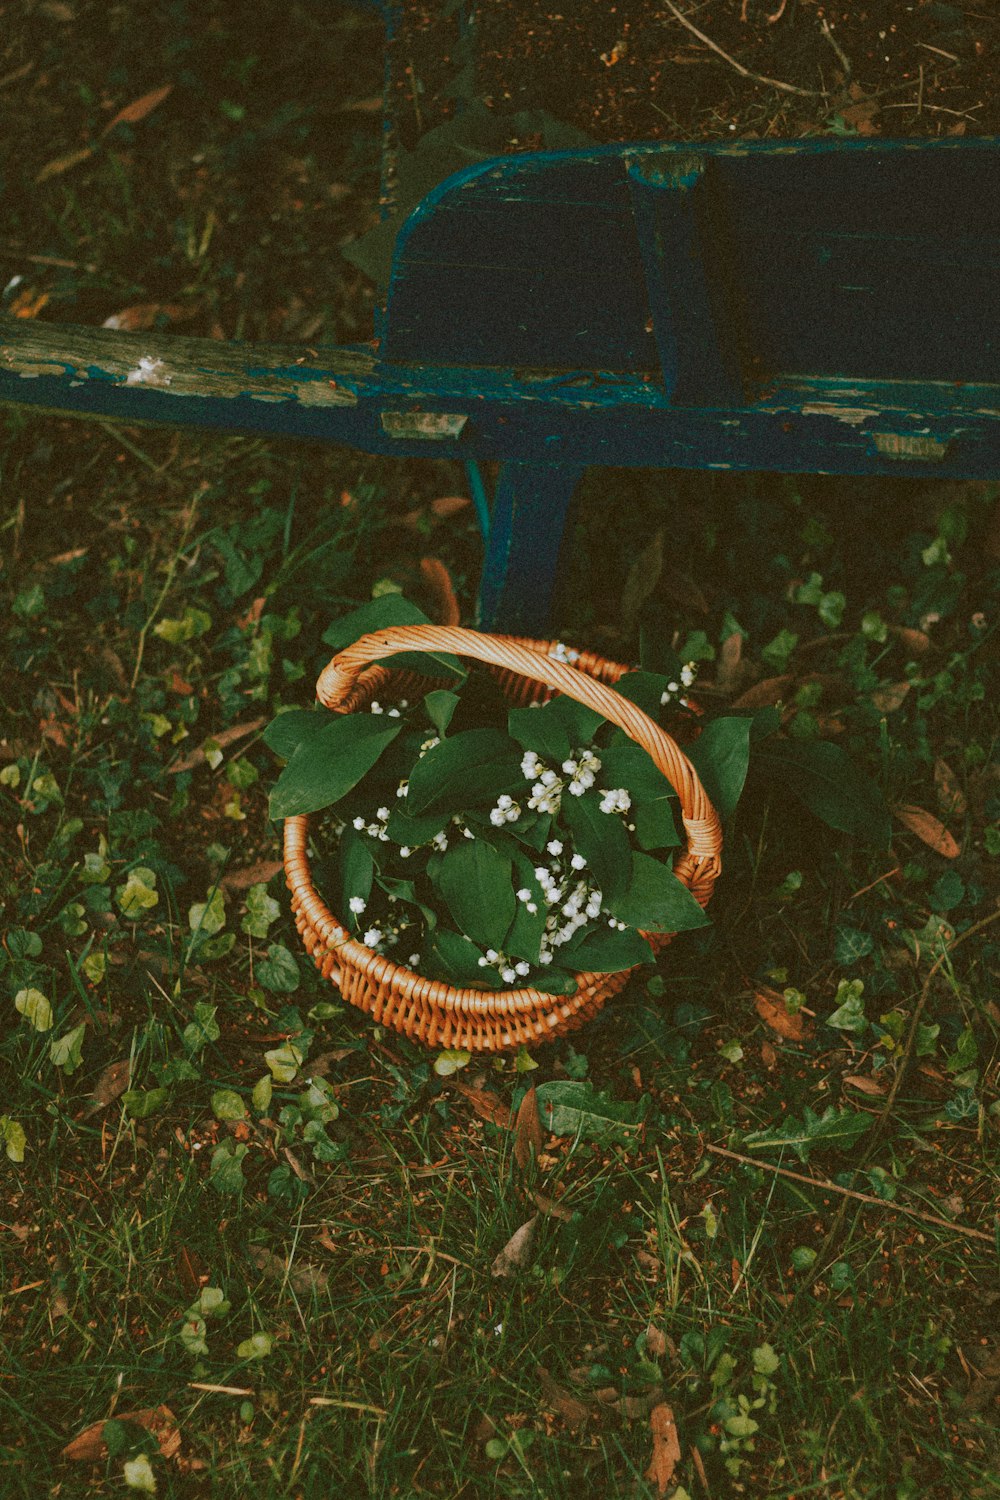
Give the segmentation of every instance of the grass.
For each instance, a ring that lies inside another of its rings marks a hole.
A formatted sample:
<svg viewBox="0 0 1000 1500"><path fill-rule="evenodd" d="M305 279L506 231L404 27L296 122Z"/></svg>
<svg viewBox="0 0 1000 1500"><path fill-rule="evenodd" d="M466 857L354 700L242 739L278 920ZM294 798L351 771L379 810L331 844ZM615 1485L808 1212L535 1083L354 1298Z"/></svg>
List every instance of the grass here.
<svg viewBox="0 0 1000 1500"><path fill-rule="evenodd" d="M588 476L576 513L555 620L567 637L626 660L665 641L703 659L699 696L711 713L777 677L789 737L842 743L894 808L920 808L884 850L821 825L759 764L730 828L711 932L683 940L581 1033L534 1054L437 1075L433 1059L346 1008L303 959L288 914L266 800L277 769L259 730L278 706L309 703L329 621L388 584L433 607L416 562L441 556L469 619L480 557L473 508L432 504L465 491L458 465L391 463L309 445L79 423L7 410L0 431L1 534L0 925L0 1494L9 1497L118 1495L307 1497L668 1495L887 1500L997 1496L997 957L996 486L611 472ZM143 58L117 59L112 101L101 102L115 8L88 9L48 40L46 81L24 85L13 168L26 183L10 231L25 252L77 261L77 270L12 259L53 313L98 321L131 302L197 303L191 331L297 338L311 317L328 337L362 338L366 299L328 247L368 223L378 135L371 116L327 110L310 82L300 115L279 115L322 45L347 98L378 88L358 20L337 20L332 38L307 8L296 8L296 48L268 84L225 20L194 30L182 78L180 6L162 12ZM109 111L177 73L177 91L129 137L28 191L39 168L78 145L80 109L94 137ZM529 1086L575 1083L593 1108L579 1133L545 1133L534 1159L515 1118ZM288 193L280 248L259 227L261 162ZM524 1264L499 1277L493 1263L530 1221ZM664 1406L676 1420L680 1453L672 1473L661 1426ZM127 1416L160 1408L159 1437ZM106 1440L64 1449L96 1422ZM12 43L11 70L30 52L28 32Z"/></svg>

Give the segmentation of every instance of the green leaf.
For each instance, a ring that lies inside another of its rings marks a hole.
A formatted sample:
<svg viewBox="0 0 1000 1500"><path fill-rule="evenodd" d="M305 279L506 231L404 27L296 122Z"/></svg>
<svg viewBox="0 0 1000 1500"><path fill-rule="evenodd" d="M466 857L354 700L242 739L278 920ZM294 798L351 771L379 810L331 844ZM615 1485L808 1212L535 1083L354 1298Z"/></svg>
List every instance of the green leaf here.
<svg viewBox="0 0 1000 1500"><path fill-rule="evenodd" d="M512 882L512 860L482 839L464 840L443 855L436 882L459 929L482 948L491 947L499 949L514 918L517 903Z"/></svg>
<svg viewBox="0 0 1000 1500"><path fill-rule="evenodd" d="M727 820L735 808L744 787L748 768L752 718L735 716L716 719L708 725L687 752L720 819Z"/></svg>
<svg viewBox="0 0 1000 1500"><path fill-rule="evenodd" d="M675 933L695 929L709 925L710 920L689 890L665 863L646 854L635 852L632 857L633 873L628 889L622 895L605 898L605 906L616 917L630 926L649 932Z"/></svg>
<svg viewBox="0 0 1000 1500"><path fill-rule="evenodd" d="M588 745L599 727L606 722L605 717L567 694L560 694L553 698L548 706L556 717L562 724L573 748L581 748Z"/></svg>
<svg viewBox="0 0 1000 1500"><path fill-rule="evenodd" d="M517 890L526 889L531 892L531 902L526 903L515 899L516 909L512 923L502 942L496 946L512 957L536 964L538 960L548 912L541 888L534 874L534 864L518 850L513 856L514 878ZM534 913L528 911L528 903L537 908Z"/></svg>
<svg viewBox="0 0 1000 1500"><path fill-rule="evenodd" d="M754 1132L744 1138L743 1147L750 1151L769 1151L790 1148L802 1162L806 1161L813 1147L850 1150L869 1128L870 1120L862 1114L829 1106L821 1117L806 1106L802 1121L789 1117L763 1131Z"/></svg>
<svg viewBox="0 0 1000 1500"><path fill-rule="evenodd" d="M337 860L342 898L343 919L353 921L349 906L350 899L356 897L367 902L370 895L375 871L374 861L368 843L352 828L348 825L342 831L337 852Z"/></svg>
<svg viewBox="0 0 1000 1500"><path fill-rule="evenodd" d="M255 977L264 988L275 993L292 993L298 988L300 981L298 965L292 953L283 944L271 944L268 949L266 958L257 962L255 969Z"/></svg>
<svg viewBox="0 0 1000 1500"><path fill-rule="evenodd" d="M275 820L316 811L334 805L368 773L403 728L403 720L359 713L332 716L322 728L301 744L283 770L269 797L269 814Z"/></svg>
<svg viewBox="0 0 1000 1500"><path fill-rule="evenodd" d="M251 1101L253 1109L258 1113L265 1114L270 1106L273 1088L271 1074L266 1074L256 1084L252 1092Z"/></svg>
<svg viewBox="0 0 1000 1500"><path fill-rule="evenodd" d="M600 780L602 785L609 788L618 787L627 788L634 802L672 797L676 800L676 794L669 780L656 765L649 753L622 731L616 731L608 746L599 752L601 763Z"/></svg>
<svg viewBox="0 0 1000 1500"><path fill-rule="evenodd" d="M125 1461L123 1467L123 1477L127 1488L154 1496L157 1490L156 1479L148 1456L144 1453L140 1453L134 1458Z"/></svg>
<svg viewBox="0 0 1000 1500"><path fill-rule="evenodd" d="M160 1111L169 1100L169 1090L161 1087L149 1090L129 1090L122 1094L122 1103L127 1114L134 1119L144 1119Z"/></svg>
<svg viewBox="0 0 1000 1500"><path fill-rule="evenodd" d="M834 953L835 962L841 966L849 966L858 962L872 953L875 945L872 935L847 924L841 924L837 929L835 938Z"/></svg>
<svg viewBox="0 0 1000 1500"><path fill-rule="evenodd" d="M137 866L129 872L125 882L116 889L115 899L124 916L135 919L145 910L150 909L157 904L159 897L155 887L157 879L155 872L147 867Z"/></svg>
<svg viewBox="0 0 1000 1500"><path fill-rule="evenodd" d="M510 736L520 744L525 751L533 751L554 767L560 766L569 755L572 747L562 718L555 710L553 700L537 708L513 708L508 715L508 729Z"/></svg>
<svg viewBox="0 0 1000 1500"><path fill-rule="evenodd" d="M53 1040L50 1044L50 1058L55 1067L59 1067L68 1077L82 1065L82 1046L86 1028L83 1022L59 1038Z"/></svg>
<svg viewBox="0 0 1000 1500"><path fill-rule="evenodd" d="M194 1008L194 1019L186 1025L182 1034L184 1042L189 1051L200 1052L208 1042L217 1041L222 1033L215 1018L217 1006L202 1002L196 1002Z"/></svg>
<svg viewBox="0 0 1000 1500"><path fill-rule="evenodd" d="M289 710L278 714L264 730L262 738L269 748L285 760L290 760L298 747L307 742L330 721L327 710L308 710Z"/></svg>
<svg viewBox="0 0 1000 1500"><path fill-rule="evenodd" d="M759 754L759 763L784 789L801 799L810 811L831 827L880 847L887 846L891 832L890 814L878 786L858 769L840 746L826 741L802 742L780 739Z"/></svg>
<svg viewBox="0 0 1000 1500"><path fill-rule="evenodd" d="M80 883L86 885L99 885L106 882L111 872L111 867L100 852L87 852L84 856L84 867L79 873Z"/></svg>
<svg viewBox="0 0 1000 1500"><path fill-rule="evenodd" d="M472 985L488 988L502 988L502 982L495 969L479 966L480 950L464 936L445 928L438 927L425 951L425 961L429 970L435 969L449 982L462 986Z"/></svg>
<svg viewBox="0 0 1000 1500"><path fill-rule="evenodd" d="M396 800L391 809L386 831L390 839L401 846L415 848L428 842L449 823L452 813L448 810L443 810L418 817L414 817L409 814L407 806L407 798Z"/></svg>
<svg viewBox="0 0 1000 1500"><path fill-rule="evenodd" d="M248 1153L248 1146L229 1140L217 1147L213 1153L209 1177L210 1184L221 1195L237 1195L242 1192L244 1185L243 1160Z"/></svg>
<svg viewBox="0 0 1000 1500"><path fill-rule="evenodd" d="M463 1049L443 1050L434 1061L434 1071L438 1076L445 1077L452 1075L469 1064L472 1054L468 1051Z"/></svg>
<svg viewBox="0 0 1000 1500"><path fill-rule="evenodd" d="M200 637L207 633L212 624L211 616L205 611L189 605L181 618L164 618L153 627L153 634L173 645L180 644Z"/></svg>
<svg viewBox="0 0 1000 1500"><path fill-rule="evenodd" d="M579 1137L603 1144L625 1143L636 1138L636 1133L648 1113L650 1099L646 1094L638 1102L620 1102L610 1099L605 1093L596 1091L591 1083L580 1081L555 1081L538 1085L537 1100L543 1128L554 1135Z"/></svg>
<svg viewBox="0 0 1000 1500"><path fill-rule="evenodd" d="M678 800L674 797L656 799L635 804L632 814L637 842L642 849L648 851L669 849L680 845L681 839L677 829L675 815L679 809Z"/></svg>
<svg viewBox="0 0 1000 1500"><path fill-rule="evenodd" d="M6 1115L0 1115L0 1139L3 1143L6 1155L13 1163L23 1163L27 1142L25 1132L20 1124Z"/></svg>
<svg viewBox="0 0 1000 1500"><path fill-rule="evenodd" d="M274 1080L280 1083L292 1082L304 1061L302 1052L290 1042L285 1042L280 1047L264 1052L264 1059Z"/></svg>
<svg viewBox="0 0 1000 1500"><path fill-rule="evenodd" d="M456 693L442 689L429 692L423 697L428 716L440 735L444 736L460 700Z"/></svg>
<svg viewBox="0 0 1000 1500"><path fill-rule="evenodd" d="M496 729L482 728L468 730L442 740L418 760L410 775L406 800L408 815L419 815L433 810L464 811L476 806L490 805L500 793L516 791L524 785L518 749L507 735Z"/></svg>
<svg viewBox="0 0 1000 1500"><path fill-rule="evenodd" d="M47 1032L53 1025L53 1013L51 1005L44 993L32 986L18 991L14 999L15 1007L37 1032Z"/></svg>
<svg viewBox="0 0 1000 1500"><path fill-rule="evenodd" d="M653 961L653 952L646 938L633 929L619 930L605 926L588 932L584 929L585 935L568 943L559 950L560 960L579 972L615 972Z"/></svg>
<svg viewBox="0 0 1000 1500"><path fill-rule="evenodd" d="M586 860L608 904L613 896L624 894L631 882L633 871L633 854L626 829L620 817L613 813L603 813L600 809L600 792L591 790L578 797L566 794L561 801L560 816L570 830L576 851Z"/></svg>
<svg viewBox="0 0 1000 1500"><path fill-rule="evenodd" d="M430 623L425 615L415 604L394 590L376 598L338 620L326 632L321 639L337 653L364 635L393 626ZM404 652L380 659L398 669L408 669L430 677L464 677L467 671L456 656L442 652Z"/></svg>
<svg viewBox="0 0 1000 1500"><path fill-rule="evenodd" d="M224 894L220 885L216 886L206 902L195 903L189 908L188 919L191 932L202 935L211 936L221 931L226 921Z"/></svg>
<svg viewBox="0 0 1000 1500"><path fill-rule="evenodd" d="M243 1359L263 1360L271 1353L274 1342L274 1335L261 1331L254 1334L249 1338L240 1342L237 1347L236 1352L238 1358Z"/></svg>
<svg viewBox="0 0 1000 1500"><path fill-rule="evenodd" d="M251 937L262 939L266 937L269 927L280 917L281 909L278 901L268 895L266 883L259 883L250 887L247 896L247 911L241 920L241 930Z"/></svg>
<svg viewBox="0 0 1000 1500"><path fill-rule="evenodd" d="M658 721L662 707L661 700L669 681L674 680L666 675L643 670L634 670L625 674L615 686L617 692L640 708L652 718Z"/></svg>
<svg viewBox="0 0 1000 1500"><path fill-rule="evenodd" d="M211 1101L213 1114L219 1121L241 1121L246 1118L247 1110L243 1100L236 1091L224 1089L218 1089L213 1092Z"/></svg>

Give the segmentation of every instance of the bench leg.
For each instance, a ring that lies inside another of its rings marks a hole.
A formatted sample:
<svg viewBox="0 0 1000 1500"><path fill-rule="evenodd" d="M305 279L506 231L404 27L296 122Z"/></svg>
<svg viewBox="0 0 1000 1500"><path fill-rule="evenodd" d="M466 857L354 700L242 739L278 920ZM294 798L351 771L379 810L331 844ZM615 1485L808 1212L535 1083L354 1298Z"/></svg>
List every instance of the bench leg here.
<svg viewBox="0 0 1000 1500"><path fill-rule="evenodd" d="M503 633L544 636L548 628L554 581L567 509L584 467L577 465L548 465L505 461L501 464L496 486L479 597L478 624L481 629Z"/></svg>

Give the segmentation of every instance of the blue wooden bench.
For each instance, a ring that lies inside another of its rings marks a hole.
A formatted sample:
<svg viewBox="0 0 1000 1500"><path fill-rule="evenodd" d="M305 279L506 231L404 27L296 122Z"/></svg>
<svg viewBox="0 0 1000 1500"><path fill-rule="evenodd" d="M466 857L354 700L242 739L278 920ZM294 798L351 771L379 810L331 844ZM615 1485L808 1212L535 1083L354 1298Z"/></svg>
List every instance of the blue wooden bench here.
<svg viewBox="0 0 1000 1500"><path fill-rule="evenodd" d="M599 465L1000 478L1000 139L882 142L821 140L693 145L633 144L501 157L463 170L435 187L398 231L386 306L376 344L322 348L232 345L155 333L129 334L13 319L0 320L0 399L68 412L324 440L374 453L453 458L466 463L486 539L478 615L487 629L544 633L567 507L583 469ZM500 465L490 498L479 465Z"/></svg>

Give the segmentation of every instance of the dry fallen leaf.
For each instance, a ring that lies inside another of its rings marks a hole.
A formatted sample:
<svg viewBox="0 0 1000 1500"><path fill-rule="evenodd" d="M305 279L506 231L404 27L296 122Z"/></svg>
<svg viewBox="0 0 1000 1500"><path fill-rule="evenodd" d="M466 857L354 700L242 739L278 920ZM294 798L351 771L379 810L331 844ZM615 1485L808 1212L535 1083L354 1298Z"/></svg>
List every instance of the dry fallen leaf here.
<svg viewBox="0 0 1000 1500"><path fill-rule="evenodd" d="M578 1426L595 1414L595 1406L580 1399L567 1389L556 1382L548 1370L538 1365L535 1370L541 1385L545 1405L562 1416L570 1427Z"/></svg>
<svg viewBox="0 0 1000 1500"><path fill-rule="evenodd" d="M445 626L455 626L459 624L461 616L460 610L448 570L443 562L434 557L423 557L420 561L420 571L423 583L430 598L430 614L435 623Z"/></svg>
<svg viewBox="0 0 1000 1500"><path fill-rule="evenodd" d="M925 654L930 648L931 644L930 637L923 631L910 627L894 626L889 628L907 651L916 656Z"/></svg>
<svg viewBox="0 0 1000 1500"><path fill-rule="evenodd" d="M262 716L242 724L237 724L208 737L219 749L223 749L261 728L268 720ZM195 768L205 762L206 756L204 749L199 747L167 768L166 774L175 775Z"/></svg>
<svg viewBox="0 0 1000 1500"><path fill-rule="evenodd" d="M645 1334L645 1346L648 1353L654 1358L661 1358L667 1351L668 1343L666 1334L654 1324L650 1323L647 1327Z"/></svg>
<svg viewBox="0 0 1000 1500"><path fill-rule="evenodd" d="M174 85L168 84L144 94L121 109L104 128L102 136L107 136L119 124L136 124L145 118L167 98L172 91Z"/></svg>
<svg viewBox="0 0 1000 1500"><path fill-rule="evenodd" d="M223 888L232 891L240 891L245 890L256 884L266 884L283 869L283 862L276 860L260 862L247 868L228 871L221 877L220 884Z"/></svg>
<svg viewBox="0 0 1000 1500"><path fill-rule="evenodd" d="M793 1041L802 1041L812 1034L807 1019L801 1011L793 1013L789 1011L782 993L768 987L760 987L755 992L754 998L757 1011L761 1018L777 1034Z"/></svg>
<svg viewBox="0 0 1000 1500"><path fill-rule="evenodd" d="M775 1049L770 1042L766 1041L761 1044L760 1052L762 1061L768 1070L773 1070L777 1064L777 1054Z"/></svg>
<svg viewBox="0 0 1000 1500"><path fill-rule="evenodd" d="M517 1229L492 1263L491 1271L494 1277L503 1277L511 1275L527 1266L529 1262L538 1218L537 1213Z"/></svg>
<svg viewBox="0 0 1000 1500"><path fill-rule="evenodd" d="M925 810L915 806L905 805L894 808L895 816L905 827L938 853L949 859L955 859L960 853L959 846L952 835L937 818Z"/></svg>
<svg viewBox="0 0 1000 1500"><path fill-rule="evenodd" d="M543 1132L538 1109L536 1088L533 1084L526 1092L519 1107L515 1124L514 1153L516 1163L521 1171L525 1171L529 1165L534 1154L535 1160L541 1153L543 1142Z"/></svg>
<svg viewBox="0 0 1000 1500"><path fill-rule="evenodd" d="M293 1291L302 1294L323 1290L328 1285L329 1275L324 1269L307 1264L296 1265L290 1268L283 1258L263 1246L251 1245L247 1250L248 1257L266 1279L290 1286Z"/></svg>
<svg viewBox="0 0 1000 1500"><path fill-rule="evenodd" d="M122 331L142 331L151 329L165 322L171 323L189 320L197 314L198 309L194 306L171 303L147 303L133 305L122 309L104 320L102 327Z"/></svg>
<svg viewBox="0 0 1000 1500"><path fill-rule="evenodd" d="M754 709L773 706L784 699L793 680L789 673L761 680L749 688L730 705L734 709Z"/></svg>
<svg viewBox="0 0 1000 1500"><path fill-rule="evenodd" d="M741 632L734 631L724 641L720 649L716 674L716 686L724 693L732 693L738 685L741 674L742 649L743 637Z"/></svg>
<svg viewBox="0 0 1000 1500"><path fill-rule="evenodd" d="M939 806L945 817L963 817L967 810L967 800L953 771L943 758L937 758L934 764L934 777Z"/></svg>
<svg viewBox="0 0 1000 1500"><path fill-rule="evenodd" d="M34 179L36 186L53 177L60 175L87 160L93 155L93 147L87 146L65 154L50 161L39 170Z"/></svg>
<svg viewBox="0 0 1000 1500"><path fill-rule="evenodd" d="M575 1216L573 1210L545 1194L535 1191L530 1194L531 1199L539 1209L544 1216L556 1218L564 1222L571 1222Z"/></svg>
<svg viewBox="0 0 1000 1500"><path fill-rule="evenodd" d="M118 1421L133 1423L151 1432L157 1440L161 1455L168 1459L174 1458L180 1450L181 1438L176 1418L168 1407L162 1405L156 1408L115 1414ZM100 1461L107 1457L107 1447L102 1436L106 1419L91 1424L62 1449L62 1456L71 1460L90 1462Z"/></svg>
<svg viewBox="0 0 1000 1500"><path fill-rule="evenodd" d="M485 1088L479 1089L470 1086L455 1078L452 1086L471 1104L474 1111L482 1118L503 1129L509 1129L512 1124L511 1108L495 1094Z"/></svg>
<svg viewBox="0 0 1000 1500"><path fill-rule="evenodd" d="M871 702L880 714L889 714L899 708L911 690L911 683L907 681L882 684L871 693Z"/></svg>
<svg viewBox="0 0 1000 1500"><path fill-rule="evenodd" d="M653 1451L651 1460L645 1476L656 1484L658 1495L664 1496L670 1483L681 1453L675 1420L671 1408L664 1402L659 1402L650 1413L650 1425L653 1441Z"/></svg>
<svg viewBox="0 0 1000 1500"><path fill-rule="evenodd" d="M844 1083L866 1094L879 1096L884 1095L886 1091L885 1087L872 1078L864 1075L846 1075L842 1078Z"/></svg>
<svg viewBox="0 0 1000 1500"><path fill-rule="evenodd" d="M130 1079L130 1059L123 1059L109 1065L101 1072L92 1091L94 1103L91 1107L91 1112L106 1107L127 1090Z"/></svg>

